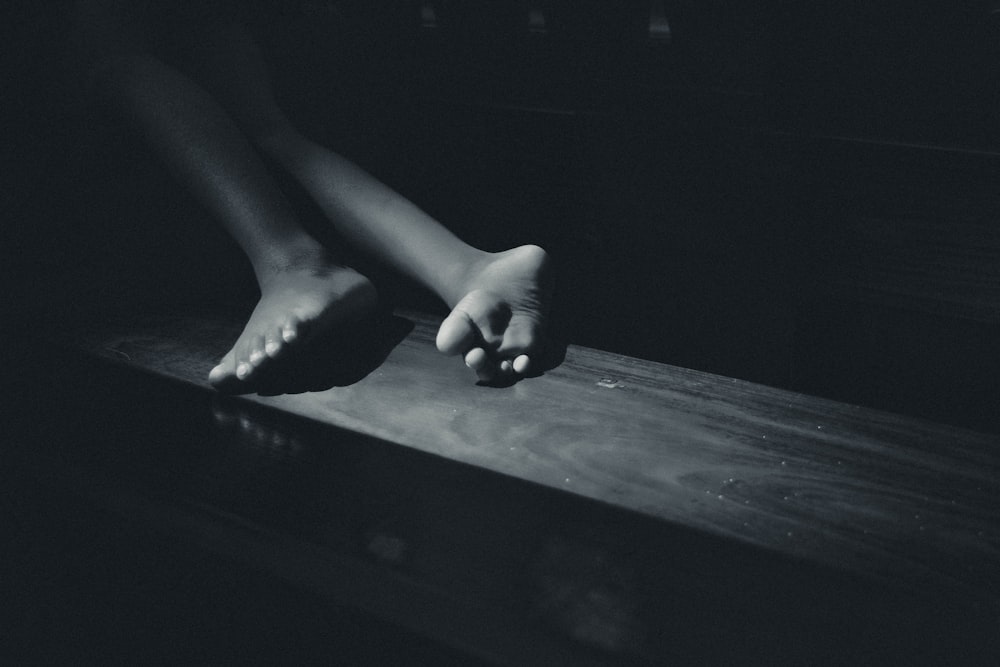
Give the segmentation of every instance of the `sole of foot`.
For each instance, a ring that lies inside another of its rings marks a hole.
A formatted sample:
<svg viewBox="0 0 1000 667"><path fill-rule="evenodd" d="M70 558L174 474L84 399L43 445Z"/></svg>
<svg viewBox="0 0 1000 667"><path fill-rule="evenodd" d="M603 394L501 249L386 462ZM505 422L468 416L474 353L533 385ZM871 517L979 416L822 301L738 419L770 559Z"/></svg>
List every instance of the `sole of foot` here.
<svg viewBox="0 0 1000 667"><path fill-rule="evenodd" d="M437 348L446 355L463 355L466 365L475 371L480 380L489 382L501 377L523 376L530 373L544 346L544 337L552 291L551 262L547 253L538 246L526 245L495 254L487 254L470 269L458 292L464 292L440 326L436 339Z"/></svg>

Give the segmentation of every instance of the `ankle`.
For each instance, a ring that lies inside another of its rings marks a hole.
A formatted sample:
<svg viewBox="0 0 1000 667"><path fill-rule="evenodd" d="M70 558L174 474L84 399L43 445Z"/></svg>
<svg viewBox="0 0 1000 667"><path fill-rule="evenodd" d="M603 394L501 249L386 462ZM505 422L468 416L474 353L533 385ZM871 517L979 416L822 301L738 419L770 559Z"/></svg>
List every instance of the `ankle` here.
<svg viewBox="0 0 1000 667"><path fill-rule="evenodd" d="M468 292L470 288L485 269L495 259L495 254L477 249L470 246L463 252L461 257L456 257L447 265L439 267L439 274L438 285L431 285L449 308L453 308Z"/></svg>
<svg viewBox="0 0 1000 667"><path fill-rule="evenodd" d="M310 239L280 245L269 249L265 256L257 258L252 263L259 285L263 287L276 278L291 272L306 270L326 270L338 264L330 253L322 246Z"/></svg>

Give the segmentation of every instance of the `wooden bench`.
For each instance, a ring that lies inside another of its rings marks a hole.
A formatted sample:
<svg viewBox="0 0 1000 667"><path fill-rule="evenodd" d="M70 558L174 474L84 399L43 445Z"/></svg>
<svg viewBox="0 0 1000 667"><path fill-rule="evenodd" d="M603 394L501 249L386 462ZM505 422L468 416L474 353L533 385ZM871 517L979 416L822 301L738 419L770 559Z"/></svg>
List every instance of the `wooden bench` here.
<svg viewBox="0 0 1000 667"><path fill-rule="evenodd" d="M433 347L435 319L399 311L380 326L382 358L347 384L297 395L220 397L207 386L206 374L238 332L238 320L222 316L136 318L71 333L47 362L75 380L61 393L63 421L47 434L44 424L16 450L30 477L68 490L168 542L214 554L487 661L510 664L712 664L737 660L759 664L986 663L1000 656L1000 447L998 438L727 378L569 345L562 363L538 376L502 388L479 385L459 360L442 358Z"/></svg>

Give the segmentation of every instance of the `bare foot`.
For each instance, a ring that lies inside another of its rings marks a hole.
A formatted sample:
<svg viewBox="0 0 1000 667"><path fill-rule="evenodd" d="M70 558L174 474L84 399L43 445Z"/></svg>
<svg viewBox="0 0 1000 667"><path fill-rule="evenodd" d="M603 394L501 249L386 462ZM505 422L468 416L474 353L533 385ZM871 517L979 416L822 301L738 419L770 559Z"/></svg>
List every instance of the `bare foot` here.
<svg viewBox="0 0 1000 667"><path fill-rule="evenodd" d="M366 278L352 269L336 264L323 254L312 254L307 258L299 258L292 264L271 270L261 281L261 297L243 331L232 348L209 374L209 381L219 389L238 390L248 387L268 367L280 363L280 359L289 349L302 345L306 340L337 326L347 326L360 320L372 312L377 298L374 287Z"/></svg>
<svg viewBox="0 0 1000 667"><path fill-rule="evenodd" d="M466 363L482 380L489 381L498 374L509 376L527 374L542 351L544 330L552 291L550 261L546 252L538 246L526 245L495 254L486 253L471 266L456 292L465 294L452 305L452 311L440 326L436 340L437 348L447 355L463 354Z"/></svg>

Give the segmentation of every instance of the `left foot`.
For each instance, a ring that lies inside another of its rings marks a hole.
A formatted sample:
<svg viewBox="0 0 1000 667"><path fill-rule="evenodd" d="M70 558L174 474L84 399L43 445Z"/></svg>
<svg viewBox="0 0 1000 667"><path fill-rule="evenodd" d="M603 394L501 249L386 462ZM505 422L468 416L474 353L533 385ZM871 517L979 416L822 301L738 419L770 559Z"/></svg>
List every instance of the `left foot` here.
<svg viewBox="0 0 1000 667"><path fill-rule="evenodd" d="M301 347L310 339L336 328L353 326L373 310L376 299L374 287L367 279L350 268L336 264L320 253L308 258L300 258L292 264L270 272L260 280L261 298L238 340L209 375L210 382L221 390L242 391L248 390L266 369L281 365L287 350Z"/></svg>
<svg viewBox="0 0 1000 667"><path fill-rule="evenodd" d="M451 355L462 354L467 365L475 371L481 380L488 381L497 376L523 375L529 372L541 353L552 288L550 261L546 252L538 246L526 245L495 254L486 254L470 268L454 292L465 295L450 305L453 309L440 327L435 341L440 352Z"/></svg>

